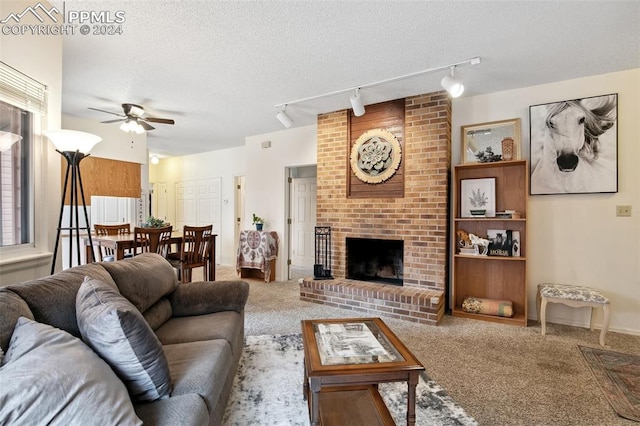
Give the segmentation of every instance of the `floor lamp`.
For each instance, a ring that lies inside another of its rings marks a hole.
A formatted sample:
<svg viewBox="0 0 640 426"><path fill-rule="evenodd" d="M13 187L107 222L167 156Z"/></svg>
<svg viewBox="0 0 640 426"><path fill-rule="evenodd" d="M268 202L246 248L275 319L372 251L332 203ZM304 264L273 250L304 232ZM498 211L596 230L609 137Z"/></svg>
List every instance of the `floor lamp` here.
<svg viewBox="0 0 640 426"><path fill-rule="evenodd" d="M51 269L51 275L55 272L56 261L60 239L61 231L69 231L69 267L73 266L73 237L75 232L77 259L77 264L81 264L80 230L86 231L89 239L89 245L92 246L90 224L87 212L80 170L80 161L88 156L94 145L101 141L101 137L88 133L70 130L56 130L42 132L53 143L57 150L67 161L67 165L62 194L59 219ZM64 227L62 225L65 201L68 187L70 196L69 226ZM85 226L80 227L79 205L80 201L84 212ZM96 261L91 250L92 256L91 261Z"/></svg>

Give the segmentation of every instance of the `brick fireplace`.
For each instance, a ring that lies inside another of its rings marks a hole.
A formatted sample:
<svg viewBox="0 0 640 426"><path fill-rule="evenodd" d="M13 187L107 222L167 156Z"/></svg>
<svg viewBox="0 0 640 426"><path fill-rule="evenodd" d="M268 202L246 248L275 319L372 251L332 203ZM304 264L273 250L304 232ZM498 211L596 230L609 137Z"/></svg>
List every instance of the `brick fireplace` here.
<svg viewBox="0 0 640 426"><path fill-rule="evenodd" d="M448 183L451 157L450 136L451 103L445 92L437 92L404 99L404 122L402 159L404 170L404 196L392 198L347 198L349 173L349 110L318 115L317 158L317 225L332 227L332 243L331 260L333 280L304 279L300 284L300 298L304 300L367 312L375 316L395 317L428 324L438 324L444 312L447 271L448 215ZM402 285L387 285L374 282L348 279L346 238L394 240L402 241Z"/></svg>

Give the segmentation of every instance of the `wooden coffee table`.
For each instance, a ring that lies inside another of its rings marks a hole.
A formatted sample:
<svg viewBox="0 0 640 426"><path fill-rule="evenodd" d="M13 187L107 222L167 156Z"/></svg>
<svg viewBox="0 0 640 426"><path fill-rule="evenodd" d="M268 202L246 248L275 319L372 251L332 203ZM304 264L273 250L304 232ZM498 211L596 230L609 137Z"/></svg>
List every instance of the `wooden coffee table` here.
<svg viewBox="0 0 640 426"><path fill-rule="evenodd" d="M365 424L370 425L391 425L395 424L378 390L378 383L403 381L408 383L407 424L411 426L415 425L415 394L420 372L425 371L423 366L380 318L351 318L347 319L302 320L302 334L304 349L304 396L308 401L311 425Z"/></svg>

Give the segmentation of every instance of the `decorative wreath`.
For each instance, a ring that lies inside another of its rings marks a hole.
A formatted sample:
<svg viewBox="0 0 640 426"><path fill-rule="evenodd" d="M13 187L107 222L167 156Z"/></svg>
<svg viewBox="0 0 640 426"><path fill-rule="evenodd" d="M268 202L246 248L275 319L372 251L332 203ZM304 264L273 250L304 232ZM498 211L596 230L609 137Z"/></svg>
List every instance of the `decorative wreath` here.
<svg viewBox="0 0 640 426"><path fill-rule="evenodd" d="M367 183L375 184L384 182L393 176L398 168L401 160L401 148L399 143L395 136L389 131L382 129L373 129L362 134L355 142L351 151L350 162L351 168L355 175L361 180Z"/></svg>

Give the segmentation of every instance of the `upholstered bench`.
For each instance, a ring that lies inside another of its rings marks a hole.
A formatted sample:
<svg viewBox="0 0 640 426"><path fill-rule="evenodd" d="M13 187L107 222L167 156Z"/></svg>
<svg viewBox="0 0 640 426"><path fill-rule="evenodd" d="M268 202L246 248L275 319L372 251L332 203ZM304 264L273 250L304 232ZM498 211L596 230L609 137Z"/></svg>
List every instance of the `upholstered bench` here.
<svg viewBox="0 0 640 426"><path fill-rule="evenodd" d="M605 338L609 323L610 307L609 299L597 290L588 287L572 285L544 283L538 285L537 300L538 321L541 322L541 334L545 336L546 330L546 306L548 302L555 303L561 303L571 307L590 307L590 330L594 330L593 308L603 308L603 322L599 340L600 345L605 346Z"/></svg>

